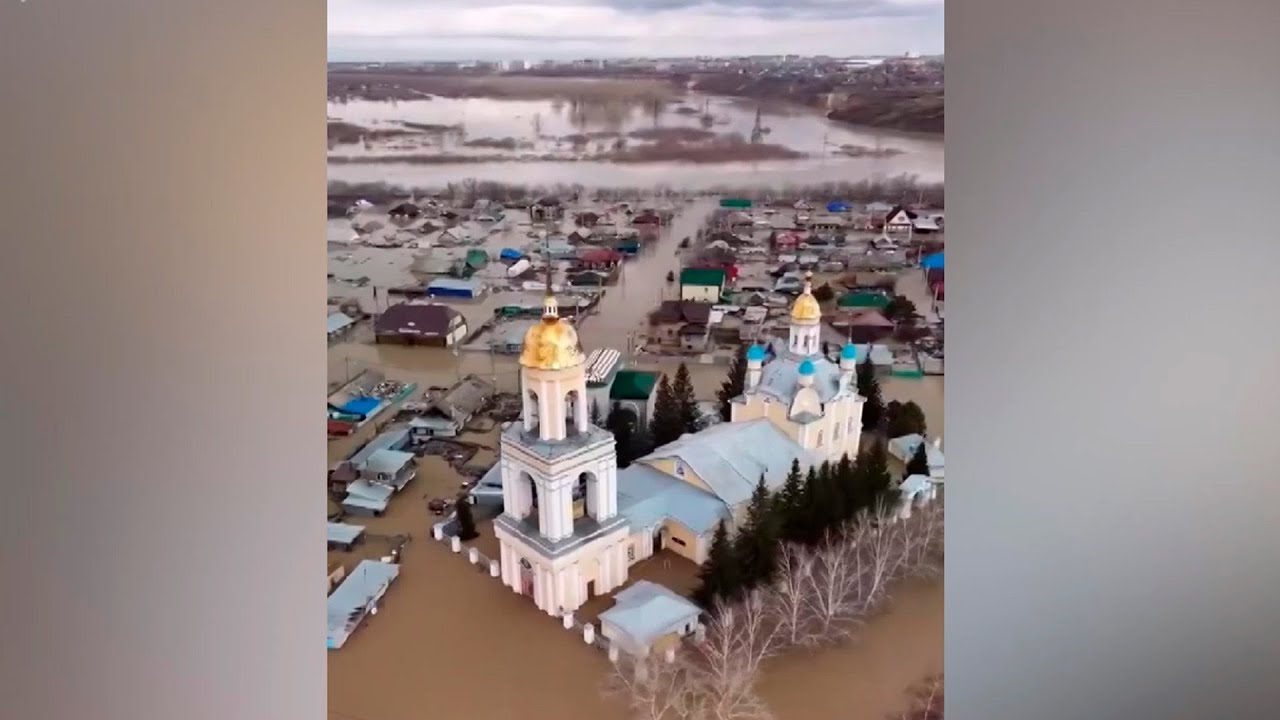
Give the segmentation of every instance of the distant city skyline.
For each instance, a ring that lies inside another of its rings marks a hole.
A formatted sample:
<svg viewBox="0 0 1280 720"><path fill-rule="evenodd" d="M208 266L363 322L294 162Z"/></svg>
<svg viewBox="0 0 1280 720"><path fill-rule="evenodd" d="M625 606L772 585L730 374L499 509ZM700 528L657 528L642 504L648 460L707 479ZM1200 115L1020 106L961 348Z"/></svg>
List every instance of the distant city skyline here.
<svg viewBox="0 0 1280 720"><path fill-rule="evenodd" d="M563 60L597 58L781 55L933 55L943 53L944 2L935 0L628 0L329 0L328 60L336 62L380 62L500 60Z"/></svg>

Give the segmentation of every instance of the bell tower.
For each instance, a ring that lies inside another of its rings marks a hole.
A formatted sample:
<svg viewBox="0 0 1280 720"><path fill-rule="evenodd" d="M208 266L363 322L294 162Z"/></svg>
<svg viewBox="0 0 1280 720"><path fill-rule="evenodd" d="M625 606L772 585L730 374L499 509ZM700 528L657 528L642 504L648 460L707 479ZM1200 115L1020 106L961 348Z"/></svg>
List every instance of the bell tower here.
<svg viewBox="0 0 1280 720"><path fill-rule="evenodd" d="M585 358L574 326L559 316L548 260L547 288L541 320L527 331L519 360L522 398L522 419L502 432L500 456L504 510L494 523L494 531L499 540L504 583L521 594L532 595L539 608L551 614L574 610L591 594L608 591L626 581L626 521L617 514L617 463L613 434L591 424L588 410Z"/></svg>

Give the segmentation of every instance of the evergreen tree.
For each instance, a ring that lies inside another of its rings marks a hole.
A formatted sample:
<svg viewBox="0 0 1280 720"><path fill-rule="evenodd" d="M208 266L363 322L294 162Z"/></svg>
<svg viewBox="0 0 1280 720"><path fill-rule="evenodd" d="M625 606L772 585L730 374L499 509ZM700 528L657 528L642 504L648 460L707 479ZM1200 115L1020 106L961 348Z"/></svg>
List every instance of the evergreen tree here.
<svg viewBox="0 0 1280 720"><path fill-rule="evenodd" d="M638 421L635 412L627 408L623 408L619 403L614 403L605 422L605 427L614 435L616 448L617 463L619 468L626 468L637 456L637 442L636 432Z"/></svg>
<svg viewBox="0 0 1280 720"><path fill-rule="evenodd" d="M834 506L834 515L837 524L842 524L851 519L854 511L854 499L856 494L855 475L855 463L846 452L833 467L832 474L832 490Z"/></svg>
<svg viewBox="0 0 1280 720"><path fill-rule="evenodd" d="M689 372L686 364L682 363L678 367L671 389L679 411L680 424L684 433L696 433L700 428L698 407Z"/></svg>
<svg viewBox="0 0 1280 720"><path fill-rule="evenodd" d="M791 468L779 493L775 496L773 505L777 528L781 539L786 541L799 542L804 524L803 512L804 492L804 477L797 459L793 461Z"/></svg>
<svg viewBox="0 0 1280 720"><path fill-rule="evenodd" d="M881 428L885 410L884 403L875 368L868 353L866 358L856 366L856 384L858 392L865 400L862 412L862 425L864 432L876 432Z"/></svg>
<svg viewBox="0 0 1280 720"><path fill-rule="evenodd" d="M821 496L818 466L810 466L806 474L797 511L797 520L795 529L798 541L812 546L820 537L818 502Z"/></svg>
<svg viewBox="0 0 1280 720"><path fill-rule="evenodd" d="M927 450L927 443L922 441L916 448L911 457L906 465L906 476L917 475L923 475L928 476L930 473Z"/></svg>
<svg viewBox="0 0 1280 720"><path fill-rule="evenodd" d="M729 368L728 374L717 394L721 419L726 422L731 420L731 400L743 394L746 388L747 356L747 345L743 344L739 348Z"/></svg>
<svg viewBox="0 0 1280 720"><path fill-rule="evenodd" d="M740 569L743 586L748 589L770 582L775 574L779 549L777 519L772 510L773 498L765 483L763 473L747 506L746 518L735 539L734 553Z"/></svg>
<svg viewBox="0 0 1280 720"><path fill-rule="evenodd" d="M895 400L888 403L885 409L885 415L886 433L889 438L894 438L914 434L925 435L927 429L925 415L919 405L911 401L904 403Z"/></svg>
<svg viewBox="0 0 1280 720"><path fill-rule="evenodd" d="M696 602L708 610L712 608L716 599L729 600L736 596L741 586L739 570L725 523L721 522L715 531L707 559L699 571L699 586L694 592L693 596Z"/></svg>
<svg viewBox="0 0 1280 720"><path fill-rule="evenodd" d="M683 421L680 408L673 392L672 386L667 376L663 375L658 387L650 428L651 440L657 448L677 439L684 431Z"/></svg>
<svg viewBox="0 0 1280 720"><path fill-rule="evenodd" d="M596 400L592 398L590 413L590 420L591 424L597 427L602 427L602 418L599 406Z"/></svg>
<svg viewBox="0 0 1280 720"><path fill-rule="evenodd" d="M455 510L458 526L458 537L463 541L469 541L478 537L479 533L476 527L470 499L465 492L457 497Z"/></svg>
<svg viewBox="0 0 1280 720"><path fill-rule="evenodd" d="M893 482L888 467L888 458L886 446L882 440L876 439L860 456L857 462L857 510L876 508L893 489Z"/></svg>

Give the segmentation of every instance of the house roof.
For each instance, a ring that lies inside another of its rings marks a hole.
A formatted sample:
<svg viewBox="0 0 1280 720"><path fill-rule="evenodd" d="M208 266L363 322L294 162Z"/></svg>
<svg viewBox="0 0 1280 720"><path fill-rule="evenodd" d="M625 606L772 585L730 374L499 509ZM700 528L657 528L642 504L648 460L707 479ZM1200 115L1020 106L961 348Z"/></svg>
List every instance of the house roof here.
<svg viewBox="0 0 1280 720"><path fill-rule="evenodd" d="M380 592L383 587L390 584L399 574L399 567L394 564L371 560L363 560L343 581L327 599L328 639L332 647L340 647L361 616L360 612L369 605Z"/></svg>
<svg viewBox="0 0 1280 720"><path fill-rule="evenodd" d="M356 498L385 504L394 492L392 488L384 485L371 483L364 480L358 480L347 486L347 499Z"/></svg>
<svg viewBox="0 0 1280 720"><path fill-rule="evenodd" d="M615 594L615 606L600 614L600 620L618 629L638 644L647 647L660 637L675 630L700 615L701 609L689 600L662 586L649 581L641 580Z"/></svg>
<svg viewBox="0 0 1280 720"><path fill-rule="evenodd" d="M768 419L761 418L745 422L718 424L697 433L687 434L642 458L640 462L671 458L678 459L690 468L730 507L736 506L749 498L763 473L767 487L774 488L781 486L793 460L798 459L802 467L816 464L818 458L799 445Z"/></svg>
<svg viewBox="0 0 1280 720"><path fill-rule="evenodd" d="M347 544L355 541L365 530L364 526L349 524L329 522L327 528L327 534L328 542L333 542Z"/></svg>
<svg viewBox="0 0 1280 720"><path fill-rule="evenodd" d="M917 218L917 214L914 212L901 205L896 205L885 216L886 221L892 219L901 212L901 213L905 213L908 219L913 220Z"/></svg>
<svg viewBox="0 0 1280 720"><path fill-rule="evenodd" d="M660 377L660 373L645 371L624 369L616 372L610 391L610 400L636 400L647 401L652 395Z"/></svg>
<svg viewBox="0 0 1280 720"><path fill-rule="evenodd" d="M449 389L446 394L433 404L432 409L451 418L459 416L468 417L480 409L497 390L493 385L475 376L469 376Z"/></svg>
<svg viewBox="0 0 1280 720"><path fill-rule="evenodd" d="M340 312L336 312L329 315L327 319L327 332L330 334L340 331L353 324L354 320L345 314Z"/></svg>
<svg viewBox="0 0 1280 720"><path fill-rule="evenodd" d="M408 439L409 433L408 428L400 428L385 431L376 436L347 460L356 468L362 468L371 456L380 449L395 449L401 446Z"/></svg>
<svg viewBox="0 0 1280 720"><path fill-rule="evenodd" d="M849 325L864 327L874 327L892 329L895 327L894 323L886 318L883 314L875 310L856 313L849 321Z"/></svg>
<svg viewBox="0 0 1280 720"><path fill-rule="evenodd" d="M698 535L712 531L720 521L730 516L728 508L720 498L644 463L634 463L617 472L618 513L627 518L634 533L670 518Z"/></svg>
<svg viewBox="0 0 1280 720"><path fill-rule="evenodd" d="M607 381L617 368L621 358L620 352L612 348L596 348L590 352L585 363L588 385L598 385Z"/></svg>
<svg viewBox="0 0 1280 720"><path fill-rule="evenodd" d="M871 345L863 344L856 344L857 360L859 363L864 362L869 354L873 365L892 365L894 360L892 351L886 345L876 344Z"/></svg>
<svg viewBox="0 0 1280 720"><path fill-rule="evenodd" d="M364 468L365 472L378 473L395 473L414 460L415 456L411 453L387 449L380 449L370 454Z"/></svg>
<svg viewBox="0 0 1280 720"><path fill-rule="evenodd" d="M712 305L708 303L701 303L689 301L665 300L650 316L651 321L657 323L672 323L685 322L703 324L709 324L712 309Z"/></svg>
<svg viewBox="0 0 1280 720"><path fill-rule="evenodd" d="M891 439L888 444L888 452L893 456L903 462L909 461L919 445L926 439L918 434L911 434ZM931 442L926 447L926 454L928 463L931 469L936 469L944 467L944 457L942 451Z"/></svg>
<svg viewBox="0 0 1280 720"><path fill-rule="evenodd" d="M727 274L723 269L701 268L686 268L681 271L679 279L681 285L691 285L723 287L726 281Z"/></svg>
<svg viewBox="0 0 1280 720"><path fill-rule="evenodd" d="M375 321L375 328L377 333L397 333L419 335L446 335L452 319L458 312L446 305L435 303L401 303L388 307Z"/></svg>

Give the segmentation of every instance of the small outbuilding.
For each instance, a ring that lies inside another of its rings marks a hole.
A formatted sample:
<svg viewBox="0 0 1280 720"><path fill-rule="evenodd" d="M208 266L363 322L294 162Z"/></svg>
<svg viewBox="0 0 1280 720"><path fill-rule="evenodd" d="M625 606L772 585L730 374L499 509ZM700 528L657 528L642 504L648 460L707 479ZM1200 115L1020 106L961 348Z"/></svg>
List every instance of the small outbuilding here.
<svg viewBox="0 0 1280 720"><path fill-rule="evenodd" d="M701 609L690 600L661 585L645 580L640 580L615 594L615 605L599 615L602 636L621 650L633 656L644 657L654 651L663 652L679 643L680 638L693 633L699 624Z"/></svg>

